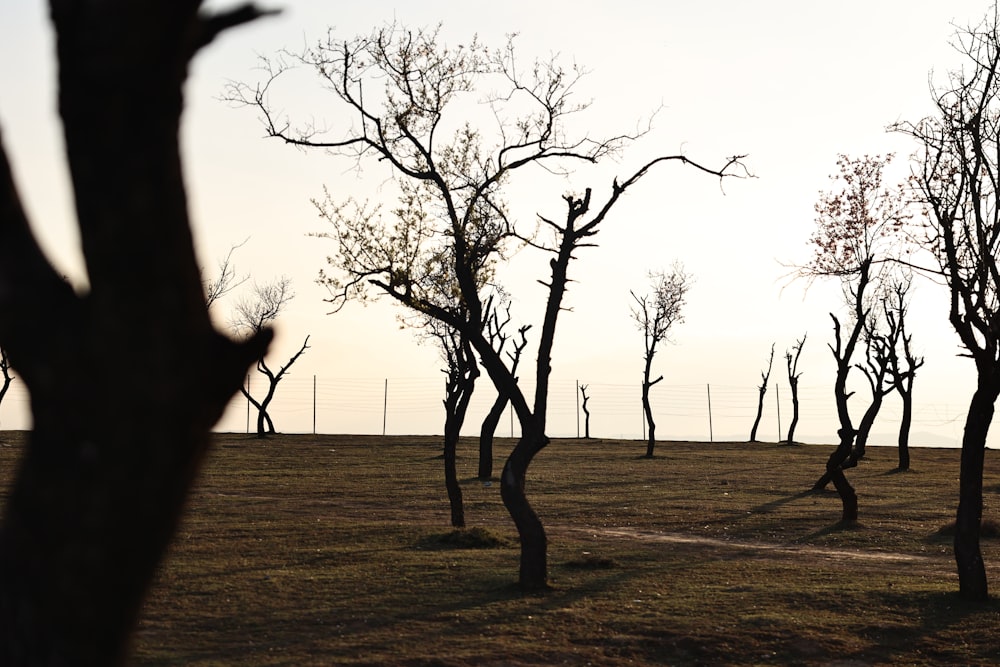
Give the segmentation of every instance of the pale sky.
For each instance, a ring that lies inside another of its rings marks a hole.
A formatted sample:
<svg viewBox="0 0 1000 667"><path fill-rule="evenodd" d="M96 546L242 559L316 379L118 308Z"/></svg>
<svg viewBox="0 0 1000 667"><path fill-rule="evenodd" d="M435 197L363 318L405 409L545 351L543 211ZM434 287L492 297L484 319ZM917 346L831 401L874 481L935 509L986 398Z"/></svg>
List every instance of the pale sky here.
<svg viewBox="0 0 1000 667"><path fill-rule="evenodd" d="M465 43L476 33L484 44L498 46L514 31L522 60L555 55L591 70L578 92L594 102L585 119L595 136L629 130L662 104L652 133L627 150L620 162L520 189L513 205L529 225L535 212L559 217L564 192L592 187L596 197L606 195L612 179L659 155L681 153L708 165L721 165L729 155L743 154L756 179L719 181L673 165L652 172L625 196L596 238L601 247L581 250L569 270L573 280L556 334L550 436L576 436L575 382L591 385L592 436L641 438L639 393L643 340L629 317L629 290L645 291L648 272L681 260L695 279L683 322L655 361L654 373L666 376L652 393L659 437L708 439L707 394L711 386L714 438L746 439L755 413L759 375L774 341L783 432L791 413L782 355L805 331L810 336L800 362L803 410L797 435L809 442L832 442L836 427L832 400L831 310L841 313L838 285L789 282L787 265L807 262L817 193L828 186L837 156L897 152L900 175L913 143L884 129L895 120L916 120L931 112L928 79L962 62L949 44L955 24L977 23L989 7L977 1L849 0L837 3L718 0L714 2L483 2L371 0L363 3L286 0L283 15L229 32L196 59L188 86L182 146L200 260L210 274L231 245L249 239L234 257L238 270L262 281L287 274L298 294L280 321L271 361L281 365L310 333L310 347L279 388L273 415L281 431L312 431L312 377L317 381L320 432L381 433L385 382L389 385L388 433L441 433L443 377L436 351L398 328L396 306L381 302L331 315L315 279L330 248L308 234L325 230L310 201L328 187L336 196L378 199L384 174L373 164L359 177L349 160L296 150L266 138L253 110L233 108L218 100L227 79L255 81L256 56L318 40L330 26L347 38L394 19L412 28L441 24L446 42ZM0 130L31 220L53 261L77 284L84 286L55 106L53 44L44 2L6 5L0 30ZM927 281L916 281L911 329L927 365L917 374L913 444L957 444L975 379L970 361L957 358L958 341L948 324L945 295ZM514 293L517 320L539 324L547 257L525 249L501 275ZM275 100L289 115L320 120L328 114L326 99L317 86ZM29 427L24 389L17 383L0 410L0 429ZM875 430L877 444L894 444L898 399L890 396ZM464 431L475 434L494 393L484 375ZM774 388L768 394L760 438L777 439ZM218 428L244 430L246 403L236 400ZM857 423L868 399L859 373L852 408ZM222 326L238 295L214 307Z"/></svg>

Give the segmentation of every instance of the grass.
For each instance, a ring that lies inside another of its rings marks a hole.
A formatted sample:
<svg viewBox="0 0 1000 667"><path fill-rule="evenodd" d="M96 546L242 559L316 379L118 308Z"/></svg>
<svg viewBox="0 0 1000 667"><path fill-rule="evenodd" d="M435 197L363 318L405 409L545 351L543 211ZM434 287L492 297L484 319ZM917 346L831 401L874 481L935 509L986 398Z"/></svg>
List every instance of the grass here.
<svg viewBox="0 0 1000 667"><path fill-rule="evenodd" d="M148 599L135 639L132 664L139 665L617 665L654 664L685 665L979 665L996 664L1000 604L969 605L959 600L948 531L957 497L958 450L914 449L911 472L894 474L895 450L876 448L848 476L859 492L861 521L848 527L838 524L841 503L834 492L807 493L831 451L829 447L734 443L659 443L655 459L642 458L643 442L556 440L536 458L529 472L528 495L548 530L551 591L527 595L517 590L518 538L499 498L499 484L475 480L475 442L462 440L459 463L469 529L451 530L437 437L283 436L263 441L240 435L220 435L194 492L184 522ZM21 444L17 433L0 435L0 481L5 489ZM995 522L997 452L987 452L986 518ZM992 583L1000 585L1000 543L987 538L983 550ZM497 452L509 451L512 442L500 439Z"/></svg>

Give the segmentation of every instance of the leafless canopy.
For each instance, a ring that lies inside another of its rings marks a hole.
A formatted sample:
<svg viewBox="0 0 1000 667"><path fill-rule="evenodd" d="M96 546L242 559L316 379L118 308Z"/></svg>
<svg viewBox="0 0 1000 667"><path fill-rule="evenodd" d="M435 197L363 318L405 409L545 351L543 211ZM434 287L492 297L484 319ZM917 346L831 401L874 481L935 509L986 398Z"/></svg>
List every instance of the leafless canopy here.
<svg viewBox="0 0 1000 667"><path fill-rule="evenodd" d="M893 128L916 138L920 151L915 162L913 179L925 209L925 246L933 252L951 294L950 319L965 346L973 356L994 363L1000 361L1000 273L996 260L1000 251L1000 67L1000 42L995 15L977 27L960 30L956 37L956 49L971 61L972 67L950 72L943 88L934 90L937 113L916 123L899 123Z"/></svg>
<svg viewBox="0 0 1000 667"><path fill-rule="evenodd" d="M206 301L206 306L210 308L214 303L224 296L245 283L249 279L249 275L238 276L232 258L234 252L246 243L248 239L240 243L232 245L224 258L218 262L218 272L215 276L204 280L204 285Z"/></svg>
<svg viewBox="0 0 1000 667"><path fill-rule="evenodd" d="M644 333L646 344L646 356L652 356L658 343L668 339L672 327L683 322L682 309L686 302L687 293L693 281L691 275L686 273L681 263L675 263L668 274L662 271L650 272L651 292L640 297L634 292L630 293L635 302L630 312L640 332Z"/></svg>
<svg viewBox="0 0 1000 667"><path fill-rule="evenodd" d="M287 277L283 276L270 282L264 283L253 282L251 294L240 299L235 307L231 323L233 330L238 333L249 334L254 334L263 330L271 323L275 321L287 304L295 295L291 288L291 280Z"/></svg>

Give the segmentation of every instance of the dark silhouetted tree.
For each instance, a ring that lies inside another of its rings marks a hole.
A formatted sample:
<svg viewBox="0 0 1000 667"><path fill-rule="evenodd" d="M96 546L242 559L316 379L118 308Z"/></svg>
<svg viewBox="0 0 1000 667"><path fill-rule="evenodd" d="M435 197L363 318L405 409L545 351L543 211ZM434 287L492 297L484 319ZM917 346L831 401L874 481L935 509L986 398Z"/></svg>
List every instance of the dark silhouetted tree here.
<svg viewBox="0 0 1000 667"><path fill-rule="evenodd" d="M893 157L867 156L855 159L841 155L837 162L839 173L831 177L838 186L836 190L821 193L816 206L816 229L810 241L813 249L813 260L799 271L808 278L833 277L840 279L848 312L847 330L833 312L834 343L829 345L837 366L834 388L834 396L840 425L838 432L839 444L827 461L826 471L813 488L823 488L826 478L834 483L842 502L842 521L856 521L858 514L857 496L844 471L856 465L865 450L855 448L855 429L848 408L848 401L854 392L848 390L848 379L856 346L869 320L873 296L882 284L884 269L898 243L898 233L906 218L905 205L899 192L883 185L883 170ZM874 342L879 339L868 335L866 342Z"/></svg>
<svg viewBox="0 0 1000 667"><path fill-rule="evenodd" d="M793 410L793 414L789 427L787 438L788 444L794 444L794 433L799 420L799 411L800 407L798 391L801 373L798 369L798 364L801 353L808 334L804 334L802 339L797 340L791 351L785 351L786 366Z"/></svg>
<svg viewBox="0 0 1000 667"><path fill-rule="evenodd" d="M585 438L590 440L590 418L591 414L588 408L588 402L590 397L587 394L588 385L580 385L579 389L582 397L582 408L585 414Z"/></svg>
<svg viewBox="0 0 1000 667"><path fill-rule="evenodd" d="M226 255L218 264L218 272L215 277L204 280L204 286L206 298L206 304L209 308L220 299L249 280L249 275L238 276L232 261L232 256L235 251L243 246L249 238L238 244L232 245Z"/></svg>
<svg viewBox="0 0 1000 667"><path fill-rule="evenodd" d="M372 289L458 330L474 349L500 395L507 395L521 425L521 437L507 458L500 480L501 497L519 533L521 548L519 583L524 590L547 587L547 540L542 524L525 495L526 472L535 455L547 445L546 422L552 350L573 252L590 241L621 196L656 165L674 160L722 178L741 165L739 158L730 159L718 169L704 168L680 154L651 159L623 180L613 182L606 200L594 203L591 190L564 196L565 214L560 223L540 216L542 229L551 232L551 242L539 242L534 235L518 231L503 199L509 177L516 172L567 174L575 164L593 164L616 153L638 135L593 139L590 134L575 135L567 120L588 106L574 101L582 71L565 67L555 58L519 67L512 38L502 49L486 49L474 39L454 47L444 46L437 30L408 30L394 23L345 41L331 34L304 52L261 61L266 79L257 85L232 84L225 97L257 109L270 136L301 148L315 149L351 160L359 167L370 159L392 170L400 204L387 216L377 207L326 198L316 204L332 228L325 236L335 244L329 262L335 275L320 274L337 306L352 298L363 298ZM503 356L495 350L484 330L489 313L479 293L515 237L551 254L548 291L536 358L534 400L529 402ZM298 127L274 110L288 106L271 102L288 61L306 66L317 74L339 121L326 133L310 123ZM447 255L465 313L434 302L424 284L428 259Z"/></svg>
<svg viewBox="0 0 1000 667"><path fill-rule="evenodd" d="M863 374L869 386L871 399L854 434L854 443L848 456L841 464L841 468L855 467L865 456L867 443L871 430L883 404L885 396L895 391L895 387L889 371L891 359L895 354L895 341L880 328L882 314L874 314L870 312L862 328L861 339L864 344L865 362L855 364L855 368ZM822 490L832 480L833 472L828 468L814 484L813 490Z"/></svg>
<svg viewBox="0 0 1000 667"><path fill-rule="evenodd" d="M631 314L644 338L644 366L642 388L642 403L648 429L647 447L645 457L650 458L654 457L655 439L655 428L649 396L651 387L664 379L662 375L651 381L652 362L660 342L668 340L671 328L684 321L682 311L692 279L690 275L685 273L681 264L675 263L669 274L660 271L650 273L652 292L641 297L631 292L634 302Z"/></svg>
<svg viewBox="0 0 1000 667"><path fill-rule="evenodd" d="M898 438L898 470L903 471L910 469L909 439L913 411L912 400L914 379L917 371L924 363L923 357L917 357L913 351L912 336L906 329L906 318L909 306L908 295L911 285L910 277L906 277L895 283L887 296L888 302L885 307L889 330L889 337L893 347L889 360L889 371L893 378L893 384L902 401L902 410Z"/></svg>
<svg viewBox="0 0 1000 667"><path fill-rule="evenodd" d="M149 584L160 563L209 444L210 432L241 382L249 363L263 354L272 335L267 331L241 342L232 341L212 328L190 230L178 138L184 81L193 55L228 28L262 14L248 4L222 14L200 14L198 1L52 0L49 12L55 28L60 111L68 169L74 189L77 223L90 288L78 295L53 267L37 242L19 198L5 152L0 148L0 342L29 392L33 427L4 505L0 539L0 665L118 665L126 663L128 641Z"/></svg>
<svg viewBox="0 0 1000 667"><path fill-rule="evenodd" d="M750 434L750 442L757 442L756 435L762 416L764 401L771 372L773 366L774 354L774 343L772 343L769 359L769 363L766 372L761 371L762 383L758 388L759 395L756 416Z"/></svg>
<svg viewBox="0 0 1000 667"><path fill-rule="evenodd" d="M254 337L273 323L287 304L294 296L289 278L283 277L272 282L261 284L255 282L252 286L251 295L243 298L236 304L230 325L239 336ZM301 347L287 362L276 371L272 370L267 364L263 354L256 361L256 370L267 379L267 385L263 398L256 398L250 393L249 386L241 386L240 390L257 411L256 433L259 439L276 432L273 422L268 410L276 392L277 386L300 356L309 348L307 335Z"/></svg>
<svg viewBox="0 0 1000 667"><path fill-rule="evenodd" d="M447 367L443 370L446 376L444 405L446 414L444 429L443 457L445 466L445 483L450 505L452 527L465 528L465 519L462 493L457 474L457 447L461 431L479 372L473 351L468 341L456 330L437 320L427 323L427 329L436 340Z"/></svg>
<svg viewBox="0 0 1000 667"><path fill-rule="evenodd" d="M498 353L506 354L509 360L509 369L515 380L522 353L527 345L527 335L530 325L523 325L518 328L518 339L512 342L513 349L507 350L508 335L505 330L511 321L508 303L504 317L500 317L499 311L495 310L487 323L487 333L491 345ZM509 402L509 396L498 391L495 399L481 425L480 434L478 478L482 480L489 480L493 474L493 443L497 427Z"/></svg>
<svg viewBox="0 0 1000 667"><path fill-rule="evenodd" d="M894 128L914 138L919 147L912 174L926 213L923 244L934 256L950 294L949 319L977 371L977 383L970 404L962 438L959 500L954 541L960 596L972 600L988 599L988 583L980 543L983 502L983 473L985 445L1000 390L1000 215L1000 53L997 6L980 25L959 30L953 43L968 65L950 72L945 82L932 90L936 107L934 114L916 123L898 123Z"/></svg>

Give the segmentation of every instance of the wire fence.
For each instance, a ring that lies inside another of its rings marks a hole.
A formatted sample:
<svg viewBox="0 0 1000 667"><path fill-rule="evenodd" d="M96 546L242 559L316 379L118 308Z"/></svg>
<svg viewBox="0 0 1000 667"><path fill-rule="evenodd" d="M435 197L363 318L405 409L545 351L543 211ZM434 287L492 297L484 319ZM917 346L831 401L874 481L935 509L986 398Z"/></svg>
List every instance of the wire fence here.
<svg viewBox="0 0 1000 667"><path fill-rule="evenodd" d="M444 385L441 379L413 377L385 378L297 378L288 378L280 383L271 412L277 430L287 432L379 434L442 434ZM732 441L748 440L757 412L759 393L756 386L712 384L668 384L661 382L651 389L651 403L658 440ZM606 383L586 381L591 438L645 439L646 425L642 410L640 384ZM794 440L805 442L834 443L838 423L831 385L799 385L799 417ZM959 446L965 405L917 403L910 436L914 446ZM554 380L550 386L546 430L551 437L584 437L587 427L578 380ZM756 439L776 442L786 439L793 414L790 387L774 382L766 393ZM887 398L872 434L872 444L896 444L901 413L900 401ZM496 395L489 381L479 380L462 433L475 436ZM242 396L234 399L218 428L229 431L255 430L255 411ZM509 406L496 435L515 437L521 432ZM250 393L258 394L265 388L251 376ZM860 414L864 397L852 398L852 408ZM535 387L524 382L523 390L530 399Z"/></svg>
<svg viewBox="0 0 1000 667"><path fill-rule="evenodd" d="M365 378L353 377L290 376L280 382L269 411L278 432L389 435L429 435L443 433L443 379L428 377ZM661 382L650 390L657 440L747 441L757 412L758 387L716 384L668 384ZM591 438L645 439L646 433L639 383L631 384L586 381ZM916 402L910 442L915 446L959 446L966 405ZM830 385L799 385L800 416L794 439L801 442L834 443L837 418ZM550 386L546 431L552 437L583 437L586 433L586 417L577 380L554 380ZM789 386L773 382L766 393L757 440L776 442L786 439L793 414ZM14 381L0 409L0 429L30 428L27 393L22 383ZM231 432L252 432L256 430L256 411L242 395L235 396L230 403L216 430ZM462 434L475 436L496 395L488 380L481 379L477 384ZM872 434L871 444L895 445L902 405L890 397L885 403ZM520 434L517 422L508 406L496 435L516 437ZM250 393L261 397L266 388L263 380L249 376ZM852 398L852 409L861 415L863 397ZM535 388L526 382L521 386L529 398Z"/></svg>

